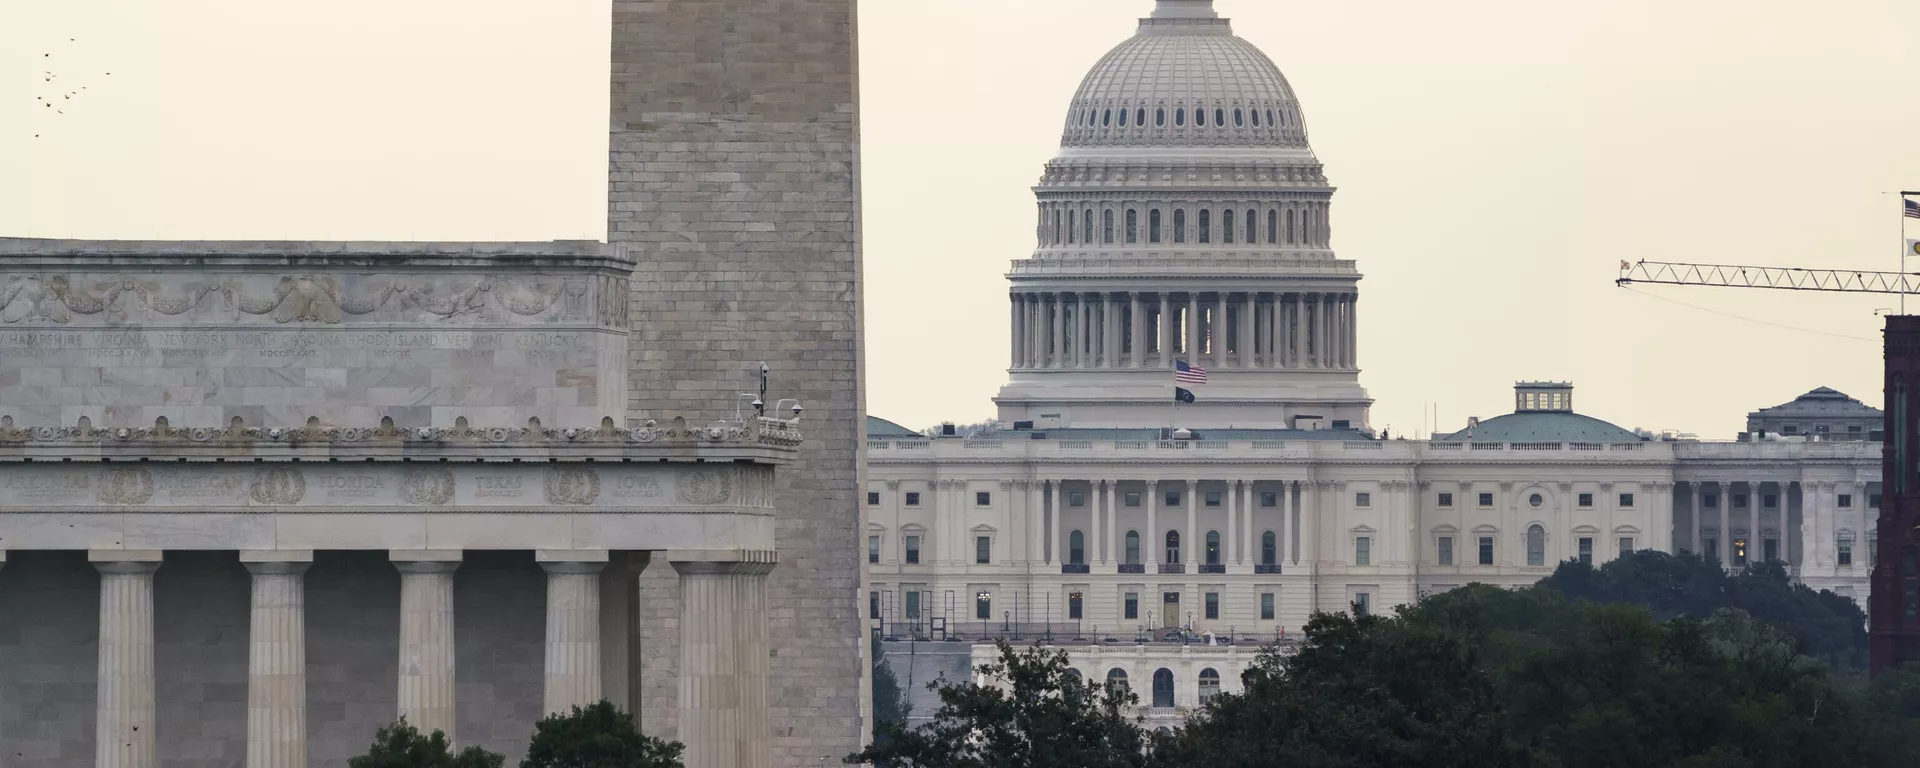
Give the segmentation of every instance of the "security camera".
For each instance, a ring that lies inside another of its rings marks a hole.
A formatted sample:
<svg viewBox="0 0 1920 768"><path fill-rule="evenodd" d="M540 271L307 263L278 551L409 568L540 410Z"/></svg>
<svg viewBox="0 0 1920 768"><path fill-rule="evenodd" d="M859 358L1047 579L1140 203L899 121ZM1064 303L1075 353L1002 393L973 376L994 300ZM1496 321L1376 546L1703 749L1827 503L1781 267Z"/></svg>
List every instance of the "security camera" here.
<svg viewBox="0 0 1920 768"><path fill-rule="evenodd" d="M756 397L751 403L751 406L757 409L763 408L765 404L763 400Z"/></svg>
<svg viewBox="0 0 1920 768"><path fill-rule="evenodd" d="M792 414L797 417L802 413L803 407L799 403L795 403L791 409Z"/></svg>

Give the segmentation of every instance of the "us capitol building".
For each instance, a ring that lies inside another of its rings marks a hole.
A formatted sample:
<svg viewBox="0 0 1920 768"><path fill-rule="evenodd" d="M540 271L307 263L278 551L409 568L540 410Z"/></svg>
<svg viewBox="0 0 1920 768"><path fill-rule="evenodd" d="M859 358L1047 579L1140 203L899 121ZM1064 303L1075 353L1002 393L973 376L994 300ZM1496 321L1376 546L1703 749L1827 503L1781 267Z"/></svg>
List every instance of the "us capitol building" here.
<svg viewBox="0 0 1920 768"><path fill-rule="evenodd" d="M1189 647L1132 646L1176 626L1254 644L1299 631L1313 611L1380 610L1470 582L1523 586L1572 558L1599 564L1636 549L1702 552L1735 566L1762 559L1783 561L1797 580L1865 601L1880 480L1879 411L1825 388L1755 414L1731 442L1637 433L1576 411L1571 383L1525 382L1515 386L1514 411L1426 441L1385 438L1368 427L1369 397L1360 382L1358 265L1331 249L1331 184L1310 146L1301 106L1283 73L1205 0L1161 0L1136 33L1096 62L1067 106L1059 150L1038 183L1037 249L1009 271L1009 378L996 399L1000 429L984 436L922 435L877 418L868 420L867 537L870 618L891 639L1017 635L1101 646L1074 652L1076 670L1132 678L1145 703L1186 708L1224 684L1232 691L1251 648L1210 667ZM1206 369L1192 402L1175 404L1175 363Z"/></svg>

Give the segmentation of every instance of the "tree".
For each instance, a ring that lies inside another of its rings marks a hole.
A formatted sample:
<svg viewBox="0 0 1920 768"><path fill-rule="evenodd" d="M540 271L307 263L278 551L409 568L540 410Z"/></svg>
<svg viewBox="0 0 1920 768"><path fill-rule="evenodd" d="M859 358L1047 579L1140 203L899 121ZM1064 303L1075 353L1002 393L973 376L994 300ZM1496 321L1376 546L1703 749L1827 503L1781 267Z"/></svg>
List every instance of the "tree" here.
<svg viewBox="0 0 1920 768"><path fill-rule="evenodd" d="M683 745L649 737L640 733L631 715L608 701L602 700L585 708L573 707L569 713L552 715L536 724L526 758L521 761L520 768L682 768L681 756Z"/></svg>
<svg viewBox="0 0 1920 768"><path fill-rule="evenodd" d="M501 768L505 757L476 747L470 747L456 754L451 752L451 745L444 732L436 729L429 735L423 735L403 717L395 723L378 730L374 741L366 755L348 759L349 768Z"/></svg>
<svg viewBox="0 0 1920 768"><path fill-rule="evenodd" d="M1125 686L1092 685L1070 670L1066 652L1036 647L1019 651L1001 641L999 661L977 668L990 684L969 681L929 684L929 689L938 690L942 703L931 723L912 730L893 725L872 746L845 759L846 763L873 763L909 768L1139 768L1146 765L1146 740L1138 722L1122 712L1139 701Z"/></svg>
<svg viewBox="0 0 1920 768"><path fill-rule="evenodd" d="M873 695L875 718L873 738L878 743L888 726L905 727L911 712L911 705L897 677L884 657L884 652L877 631L870 639L872 662Z"/></svg>
<svg viewBox="0 0 1920 768"><path fill-rule="evenodd" d="M1437 768L1523 765L1522 755L1508 744L1492 681L1475 666L1473 652L1458 640L1432 628L1399 619L1319 613L1305 627L1305 642L1297 654L1286 658L1267 648L1243 677L1243 693L1218 695L1184 727L1159 741L1154 751L1156 766L1175 767L1246 768L1279 765L1307 768L1360 768L1364 766L1432 766Z"/></svg>

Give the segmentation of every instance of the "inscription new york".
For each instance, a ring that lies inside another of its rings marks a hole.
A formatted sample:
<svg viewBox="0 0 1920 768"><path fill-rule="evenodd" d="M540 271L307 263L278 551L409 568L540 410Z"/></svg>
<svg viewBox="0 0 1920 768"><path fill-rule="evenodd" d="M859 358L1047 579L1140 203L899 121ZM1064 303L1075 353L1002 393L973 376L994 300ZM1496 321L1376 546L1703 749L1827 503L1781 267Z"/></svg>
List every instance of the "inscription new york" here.
<svg viewBox="0 0 1920 768"><path fill-rule="evenodd" d="M501 465L451 465L422 467L406 464L351 466L317 465L225 465L217 464L134 466L108 464L95 467L0 468L0 514L67 508L140 508L159 512L257 510L357 511L395 509L446 510L552 508L557 511L718 506L771 508L770 496L753 491L764 484L754 467L585 465L529 466Z"/></svg>

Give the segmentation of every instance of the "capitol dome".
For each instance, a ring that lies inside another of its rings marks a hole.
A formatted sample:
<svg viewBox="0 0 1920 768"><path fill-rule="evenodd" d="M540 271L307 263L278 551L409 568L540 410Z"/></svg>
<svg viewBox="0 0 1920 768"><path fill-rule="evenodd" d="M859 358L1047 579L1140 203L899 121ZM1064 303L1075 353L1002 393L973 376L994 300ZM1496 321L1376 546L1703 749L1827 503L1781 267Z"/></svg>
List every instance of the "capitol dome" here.
<svg viewBox="0 0 1920 768"><path fill-rule="evenodd" d="M1072 101L1062 139L1065 146L1154 144L1306 147L1307 139L1298 101L1281 71L1259 48L1232 34L1230 22L1214 13L1211 0L1161 0L1153 16L1141 20L1138 33L1109 51L1087 74Z"/></svg>

